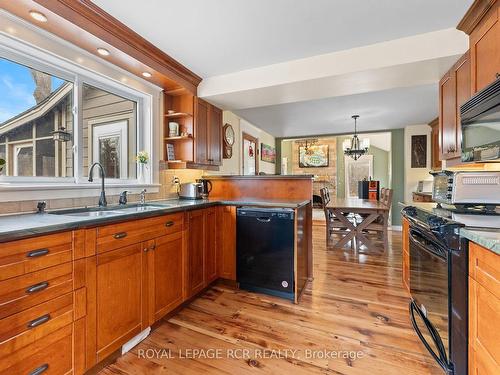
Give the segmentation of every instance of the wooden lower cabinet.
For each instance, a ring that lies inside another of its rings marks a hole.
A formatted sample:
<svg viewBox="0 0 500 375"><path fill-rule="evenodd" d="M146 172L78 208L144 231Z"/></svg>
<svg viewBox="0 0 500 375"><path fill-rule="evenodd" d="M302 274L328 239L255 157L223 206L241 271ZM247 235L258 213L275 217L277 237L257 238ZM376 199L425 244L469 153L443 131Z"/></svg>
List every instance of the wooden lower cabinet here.
<svg viewBox="0 0 500 375"><path fill-rule="evenodd" d="M216 245L217 231L216 208L209 208L205 209L197 210L189 212L189 219L187 261L187 271L186 269L187 278L186 283L187 287L186 291L187 297L191 297L197 293L218 277L217 270L217 249Z"/></svg>
<svg viewBox="0 0 500 375"><path fill-rule="evenodd" d="M469 246L469 358L469 374L474 375L500 374L500 256L491 251L471 242Z"/></svg>
<svg viewBox="0 0 500 375"><path fill-rule="evenodd" d="M205 211L205 247L204 256L205 278L205 282L207 285L213 281L217 279L218 275L217 268L217 249L216 245L217 229L217 223L216 208L210 208Z"/></svg>
<svg viewBox="0 0 500 375"><path fill-rule="evenodd" d="M96 341L97 361L103 359L144 329L143 322L143 306L144 292L143 275L145 271L141 265L145 262L145 253L143 245L139 243L101 254L97 256L96 286L96 318L97 328Z"/></svg>
<svg viewBox="0 0 500 375"><path fill-rule="evenodd" d="M236 281L236 206L221 206L217 208L217 224L219 225L217 241L217 261L219 277L229 280Z"/></svg>
<svg viewBox="0 0 500 375"><path fill-rule="evenodd" d="M178 306L183 302L183 279L184 249L183 232L178 232L173 234L156 238L153 246L149 252L148 270L149 280L149 290L150 316L149 323L152 324L158 320Z"/></svg>
<svg viewBox="0 0 500 375"><path fill-rule="evenodd" d="M402 279L403 285L408 292L410 292L410 279L409 281L410 275L410 266L409 243L409 223L407 219L403 218L402 244Z"/></svg>

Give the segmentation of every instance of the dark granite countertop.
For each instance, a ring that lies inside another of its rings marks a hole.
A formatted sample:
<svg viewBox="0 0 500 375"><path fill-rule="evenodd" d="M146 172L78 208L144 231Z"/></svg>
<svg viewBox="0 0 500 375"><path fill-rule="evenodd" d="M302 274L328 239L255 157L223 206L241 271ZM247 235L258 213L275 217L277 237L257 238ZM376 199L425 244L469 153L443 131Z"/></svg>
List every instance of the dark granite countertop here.
<svg viewBox="0 0 500 375"><path fill-rule="evenodd" d="M197 200L184 200L178 199L155 201L147 201L146 203L150 205L158 205L158 207L141 212L133 211L125 212L121 212L112 216L90 217L86 216L73 216L64 214L68 209L53 211L59 214L49 212L41 214L32 213L28 214L17 214L0 216L0 243L55 232L110 224L124 221L144 218L219 205L246 206L274 207L279 208L298 208L310 203L306 200L267 200L246 198L248 199L235 199L229 200L219 199ZM109 206L107 210L119 209L124 208L117 206Z"/></svg>

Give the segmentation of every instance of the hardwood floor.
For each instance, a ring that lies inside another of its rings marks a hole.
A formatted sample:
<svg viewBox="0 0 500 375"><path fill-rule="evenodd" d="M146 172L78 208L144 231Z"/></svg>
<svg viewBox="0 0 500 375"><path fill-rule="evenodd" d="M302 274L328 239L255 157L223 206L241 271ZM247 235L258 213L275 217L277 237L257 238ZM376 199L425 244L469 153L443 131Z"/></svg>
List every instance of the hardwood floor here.
<svg viewBox="0 0 500 375"><path fill-rule="evenodd" d="M391 232L388 251L384 252L381 248L361 249L355 252L349 249L325 249L324 225L315 224L313 230L314 252L314 281L306 290L299 305L278 298L235 290L223 285L214 286L173 317L163 323L144 341L114 363L101 371L101 375L120 374L256 374L381 374L442 374L414 333L408 318L408 296L403 288L401 278L401 232ZM209 354L220 358L206 358Z"/></svg>

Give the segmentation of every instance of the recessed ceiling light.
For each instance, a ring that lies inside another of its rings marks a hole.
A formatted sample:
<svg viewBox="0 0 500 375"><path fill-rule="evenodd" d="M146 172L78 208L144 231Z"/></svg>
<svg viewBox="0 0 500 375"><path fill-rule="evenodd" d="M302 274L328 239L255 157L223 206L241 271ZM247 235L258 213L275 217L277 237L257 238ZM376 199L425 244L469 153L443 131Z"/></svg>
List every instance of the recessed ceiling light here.
<svg viewBox="0 0 500 375"><path fill-rule="evenodd" d="M109 56L110 54L110 53L107 49L103 48L97 48L97 51L100 55L105 56Z"/></svg>
<svg viewBox="0 0 500 375"><path fill-rule="evenodd" d="M142 75L147 78L149 78L153 75L151 73L147 72L143 72Z"/></svg>
<svg viewBox="0 0 500 375"><path fill-rule="evenodd" d="M37 21L42 22L47 22L47 17L42 13L37 11L31 10L29 13L31 17Z"/></svg>

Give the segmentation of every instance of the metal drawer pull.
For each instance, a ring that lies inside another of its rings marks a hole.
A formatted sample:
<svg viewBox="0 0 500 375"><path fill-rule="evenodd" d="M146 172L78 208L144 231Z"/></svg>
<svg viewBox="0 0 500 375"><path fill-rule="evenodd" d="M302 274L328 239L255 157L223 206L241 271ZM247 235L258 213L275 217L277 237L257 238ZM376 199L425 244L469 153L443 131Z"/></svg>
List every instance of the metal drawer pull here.
<svg viewBox="0 0 500 375"><path fill-rule="evenodd" d="M29 322L27 327L31 329L32 328L34 328L50 320L51 318L50 314L46 314Z"/></svg>
<svg viewBox="0 0 500 375"><path fill-rule="evenodd" d="M49 282L45 281L37 284L33 285L26 289L26 293L29 294L30 294L41 291L45 289L49 286Z"/></svg>
<svg viewBox="0 0 500 375"><path fill-rule="evenodd" d="M115 234L112 236L116 239L118 239L125 238L127 236L127 232L120 232Z"/></svg>
<svg viewBox="0 0 500 375"><path fill-rule="evenodd" d="M39 375L45 372L49 367L49 365L47 364L43 364L29 373L29 375Z"/></svg>
<svg viewBox="0 0 500 375"><path fill-rule="evenodd" d="M174 225L174 221L169 221L165 223L166 228L167 227L170 227Z"/></svg>
<svg viewBox="0 0 500 375"><path fill-rule="evenodd" d="M31 251L27 253L27 257L31 258L35 258L38 257L43 256L49 253L49 249L43 248L45 249L39 249Z"/></svg>

